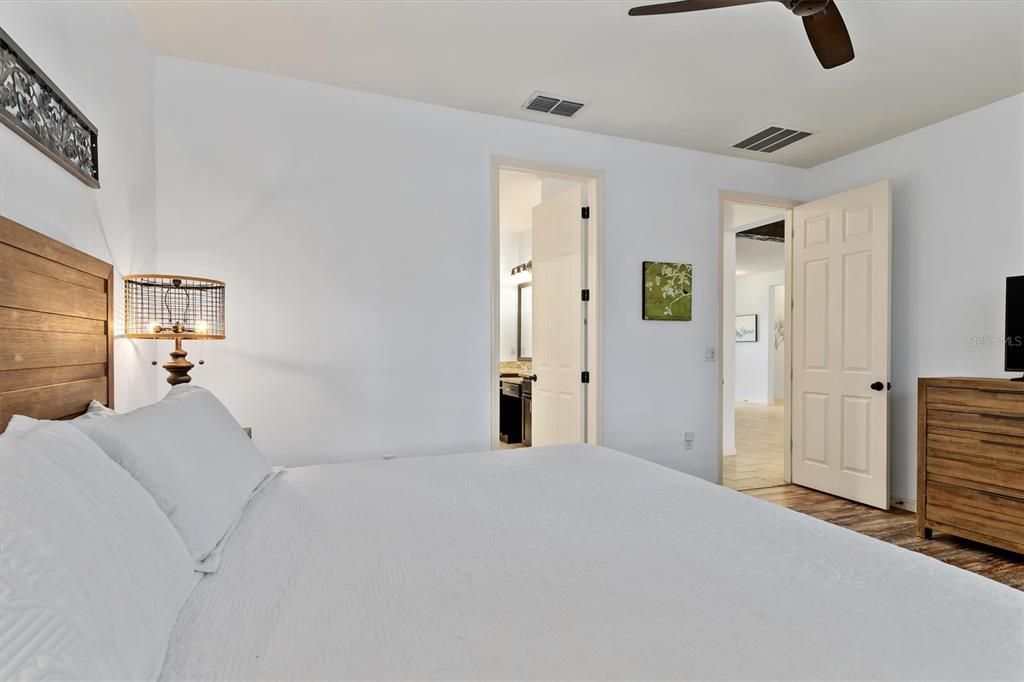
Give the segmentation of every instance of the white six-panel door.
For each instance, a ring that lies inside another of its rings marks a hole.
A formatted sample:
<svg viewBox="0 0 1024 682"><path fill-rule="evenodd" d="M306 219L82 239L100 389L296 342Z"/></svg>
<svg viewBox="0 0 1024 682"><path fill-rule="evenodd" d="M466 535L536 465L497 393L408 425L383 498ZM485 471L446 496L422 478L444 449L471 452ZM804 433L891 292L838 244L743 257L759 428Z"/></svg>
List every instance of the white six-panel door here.
<svg viewBox="0 0 1024 682"><path fill-rule="evenodd" d="M534 207L532 227L533 335L533 368L537 378L533 386L532 444L536 446L582 442L584 401L581 374L584 337L580 296L582 272L582 187L576 186Z"/></svg>
<svg viewBox="0 0 1024 682"><path fill-rule="evenodd" d="M891 181L886 180L793 208L792 261L793 272L792 349L792 436L792 482L881 508L889 506L889 424L890 324Z"/></svg>

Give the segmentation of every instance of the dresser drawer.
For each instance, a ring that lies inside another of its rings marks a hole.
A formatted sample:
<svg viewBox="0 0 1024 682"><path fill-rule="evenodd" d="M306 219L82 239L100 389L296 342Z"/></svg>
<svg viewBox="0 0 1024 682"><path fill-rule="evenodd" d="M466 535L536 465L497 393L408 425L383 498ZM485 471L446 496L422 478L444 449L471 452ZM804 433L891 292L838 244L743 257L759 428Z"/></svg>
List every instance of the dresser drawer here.
<svg viewBox="0 0 1024 682"><path fill-rule="evenodd" d="M928 485L927 510L927 520L960 528L994 538L1018 544L1024 544L1024 500L931 481Z"/></svg>
<svg viewBox="0 0 1024 682"><path fill-rule="evenodd" d="M952 430L929 429L927 436L928 457L926 463L928 475L961 480L964 487L972 487L970 483L980 483L1016 491L1024 498L1024 439L1012 436Z"/></svg>
<svg viewBox="0 0 1024 682"><path fill-rule="evenodd" d="M1024 417L990 414L984 413L979 410L974 412L947 410L933 407L930 401L927 410L927 421L929 428L937 428L963 430L992 434L997 434L1013 436L1024 438Z"/></svg>
<svg viewBox="0 0 1024 682"><path fill-rule="evenodd" d="M1024 383L998 379L937 377L920 379L918 383L918 477L917 531L922 538L930 538L934 531L950 533L1024 554Z"/></svg>
<svg viewBox="0 0 1024 682"><path fill-rule="evenodd" d="M1019 391L1011 390L1002 391L959 388L935 387L930 387L927 392L928 408L945 408L951 411L963 411L975 413L1016 417L1024 418L1024 394Z"/></svg>

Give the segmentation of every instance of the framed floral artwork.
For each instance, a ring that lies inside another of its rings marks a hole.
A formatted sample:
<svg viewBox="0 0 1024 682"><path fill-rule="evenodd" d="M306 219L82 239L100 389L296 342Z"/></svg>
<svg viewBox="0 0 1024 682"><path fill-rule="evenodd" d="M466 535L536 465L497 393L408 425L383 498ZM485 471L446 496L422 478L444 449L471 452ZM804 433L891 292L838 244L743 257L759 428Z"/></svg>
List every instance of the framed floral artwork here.
<svg viewBox="0 0 1024 682"><path fill-rule="evenodd" d="M758 315L753 314L747 315L740 315L736 317L736 334L735 341L739 343L742 342L756 342L759 340L758 331Z"/></svg>
<svg viewBox="0 0 1024 682"><path fill-rule="evenodd" d="M643 265L643 320L692 321L692 311L693 264L645 261Z"/></svg>

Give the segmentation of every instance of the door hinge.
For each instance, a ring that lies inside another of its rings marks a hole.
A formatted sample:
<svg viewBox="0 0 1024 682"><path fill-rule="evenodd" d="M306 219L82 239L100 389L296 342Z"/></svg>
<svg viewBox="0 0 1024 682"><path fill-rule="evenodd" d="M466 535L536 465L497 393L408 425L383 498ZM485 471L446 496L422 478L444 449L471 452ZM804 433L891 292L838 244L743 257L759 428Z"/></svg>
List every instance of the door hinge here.
<svg viewBox="0 0 1024 682"><path fill-rule="evenodd" d="M588 289L582 289L581 292L581 301L586 302L590 301L590 290Z"/></svg>
<svg viewBox="0 0 1024 682"><path fill-rule="evenodd" d="M581 383L585 384L589 384L590 382L590 372L588 371L585 371L581 372Z"/></svg>
<svg viewBox="0 0 1024 682"><path fill-rule="evenodd" d="M590 218L590 207L582 207L581 211L582 219L586 220Z"/></svg>

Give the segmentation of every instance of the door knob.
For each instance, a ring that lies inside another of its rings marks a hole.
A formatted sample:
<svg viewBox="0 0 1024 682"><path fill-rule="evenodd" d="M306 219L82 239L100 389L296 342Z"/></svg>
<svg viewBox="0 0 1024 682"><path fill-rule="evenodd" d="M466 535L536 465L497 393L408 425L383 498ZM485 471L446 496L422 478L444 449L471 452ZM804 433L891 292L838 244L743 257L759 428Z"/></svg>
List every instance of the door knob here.
<svg viewBox="0 0 1024 682"><path fill-rule="evenodd" d="M877 391L883 391L886 385L879 381L876 381L870 385L870 389Z"/></svg>

